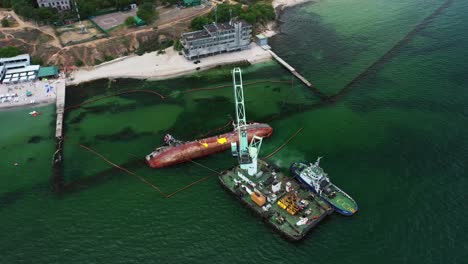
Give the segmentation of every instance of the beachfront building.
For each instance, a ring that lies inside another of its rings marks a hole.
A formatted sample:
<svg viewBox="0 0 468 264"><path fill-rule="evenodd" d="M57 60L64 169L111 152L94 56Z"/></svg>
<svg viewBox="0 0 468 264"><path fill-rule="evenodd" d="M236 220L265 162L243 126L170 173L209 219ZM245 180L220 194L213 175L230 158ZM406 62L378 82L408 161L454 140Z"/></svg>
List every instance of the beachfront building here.
<svg viewBox="0 0 468 264"><path fill-rule="evenodd" d="M37 74L41 66L37 65L29 65L22 68L12 69L6 71L5 76L2 82L6 84L10 83L14 83L32 81L37 79Z"/></svg>
<svg viewBox="0 0 468 264"><path fill-rule="evenodd" d="M5 58L0 58L0 65L4 65L6 69L10 69L21 68L25 66L30 65L30 56L27 54L24 54L13 57Z"/></svg>
<svg viewBox="0 0 468 264"><path fill-rule="evenodd" d="M59 10L67 10L71 8L70 1L71 0L37 0L38 6L41 7L46 7L55 8Z"/></svg>
<svg viewBox="0 0 468 264"><path fill-rule="evenodd" d="M0 80L2 80L5 75L6 71L6 67L4 65L0 65Z"/></svg>
<svg viewBox="0 0 468 264"><path fill-rule="evenodd" d="M40 67L39 72L38 70L37 78L41 79L57 78L59 75L59 71L57 66L49 66L45 67Z"/></svg>
<svg viewBox="0 0 468 264"><path fill-rule="evenodd" d="M252 26L246 22L241 20L237 21L232 20L228 23L213 23L204 26L203 30L185 33L181 34L181 43L183 47L182 52L185 57L190 60L202 57L221 53L247 49L250 47L251 40Z"/></svg>
<svg viewBox="0 0 468 264"><path fill-rule="evenodd" d="M9 83L14 82L12 83L27 81L31 81L36 79L40 66L38 65L30 65L30 57L27 53L13 57L7 58L0 58L0 80L3 83Z"/></svg>
<svg viewBox="0 0 468 264"><path fill-rule="evenodd" d="M24 55L19 55L14 57L6 58L0 58L0 81L4 78L8 70L13 69L23 68L24 67L30 65L30 56L27 54L22 54Z"/></svg>

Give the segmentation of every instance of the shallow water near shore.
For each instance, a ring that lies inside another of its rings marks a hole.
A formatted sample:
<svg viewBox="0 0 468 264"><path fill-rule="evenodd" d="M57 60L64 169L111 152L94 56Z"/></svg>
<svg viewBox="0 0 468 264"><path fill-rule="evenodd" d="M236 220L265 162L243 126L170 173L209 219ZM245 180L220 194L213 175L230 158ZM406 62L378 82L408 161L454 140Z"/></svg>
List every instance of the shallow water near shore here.
<svg viewBox="0 0 468 264"><path fill-rule="evenodd" d="M166 132L182 140L197 138L225 125L235 116L229 68L222 68L182 78L152 82L125 79L114 81L102 80L70 88L67 92L67 107L102 98L67 112L65 123L65 188L62 197L50 192L51 159L54 149L54 105L35 109L42 113L38 118L30 118L28 109L0 111L0 153L2 160L0 167L0 263L152 263L376 263L462 263L468 249L465 234L468 146L468 51L467 17L468 3L455 0L404 45L333 100L323 101L277 64L272 62L242 68L248 120L267 122L274 128L273 137L264 140L260 156L267 156L300 128L305 129L270 160L286 170L291 162L314 159L323 155L322 165L334 183L351 195L359 204L360 210L353 218L333 215L320 224L301 243L290 243L275 233L221 188L215 173L194 163L158 170L148 169L141 159L160 144ZM435 0L390 1L386 0L324 0L287 9L283 16L282 33L269 40L273 49L327 95L337 94L354 78L382 56L444 2ZM199 179L209 178L167 199L138 179L114 168L79 145L89 146L112 161L143 177L166 193L171 193ZM196 161L219 172L234 165L235 161L227 152ZM146 90L158 92L166 98L145 92L105 97L126 90ZM220 131L232 129L229 125Z"/></svg>

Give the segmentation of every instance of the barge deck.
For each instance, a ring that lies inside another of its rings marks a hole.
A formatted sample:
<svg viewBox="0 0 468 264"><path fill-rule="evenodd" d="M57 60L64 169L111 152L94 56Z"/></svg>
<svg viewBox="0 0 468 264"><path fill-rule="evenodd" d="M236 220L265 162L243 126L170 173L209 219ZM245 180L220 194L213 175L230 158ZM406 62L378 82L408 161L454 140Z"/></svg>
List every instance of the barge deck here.
<svg viewBox="0 0 468 264"><path fill-rule="evenodd" d="M284 174L276 167L262 160L258 160L258 164L259 172L253 176L248 176L247 172L238 166L230 170L222 172L219 178L222 185L239 199L241 202L260 216L282 235L291 240L296 241L301 240L310 230L327 216L333 212L332 207L318 196L315 195L293 178L288 177Z"/></svg>

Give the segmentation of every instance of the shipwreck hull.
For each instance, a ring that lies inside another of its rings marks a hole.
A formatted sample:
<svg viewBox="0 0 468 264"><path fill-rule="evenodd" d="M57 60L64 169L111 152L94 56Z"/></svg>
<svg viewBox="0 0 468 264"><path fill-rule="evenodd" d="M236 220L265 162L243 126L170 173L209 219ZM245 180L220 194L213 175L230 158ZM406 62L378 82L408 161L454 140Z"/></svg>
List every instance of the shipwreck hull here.
<svg viewBox="0 0 468 264"><path fill-rule="evenodd" d="M159 168L166 167L204 157L230 149L232 142L238 142L238 134L236 129L236 131L198 140L188 142L175 146L169 146L161 150L153 152L146 156L146 161L149 166L153 168ZM247 126L249 143L254 135L265 138L271 136L273 130L269 125L256 123Z"/></svg>

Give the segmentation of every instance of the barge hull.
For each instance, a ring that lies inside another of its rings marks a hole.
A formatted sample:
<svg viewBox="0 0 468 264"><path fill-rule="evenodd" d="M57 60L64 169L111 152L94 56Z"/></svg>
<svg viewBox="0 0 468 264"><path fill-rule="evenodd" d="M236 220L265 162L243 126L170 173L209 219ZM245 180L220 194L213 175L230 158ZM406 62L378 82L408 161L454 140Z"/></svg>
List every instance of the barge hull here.
<svg viewBox="0 0 468 264"><path fill-rule="evenodd" d="M318 196L314 195L306 188L301 188L299 183L293 178L286 177L279 169L263 161L259 160L259 167L263 173L261 176L250 177L246 183L247 173L237 167L224 172L219 176L220 184L238 199L245 206L262 218L263 221L268 223L277 232L290 241L298 241L303 239L309 231L327 216L333 212L333 208L330 206ZM281 185L285 187L288 183L293 188L289 191L282 187L276 192L278 198L270 202L270 199L262 208L252 200L250 195L244 192L248 189L257 191L266 196L271 198L272 183L267 180L272 177L283 184ZM305 208L292 215L288 213L286 209L279 206L279 202L284 197L291 195L296 192L296 196L302 201L307 200L308 204ZM308 219L306 224L299 226L295 224L304 217ZM244 173L244 177L238 175ZM269 208L264 209L265 205ZM310 211L307 215L306 211Z"/></svg>

